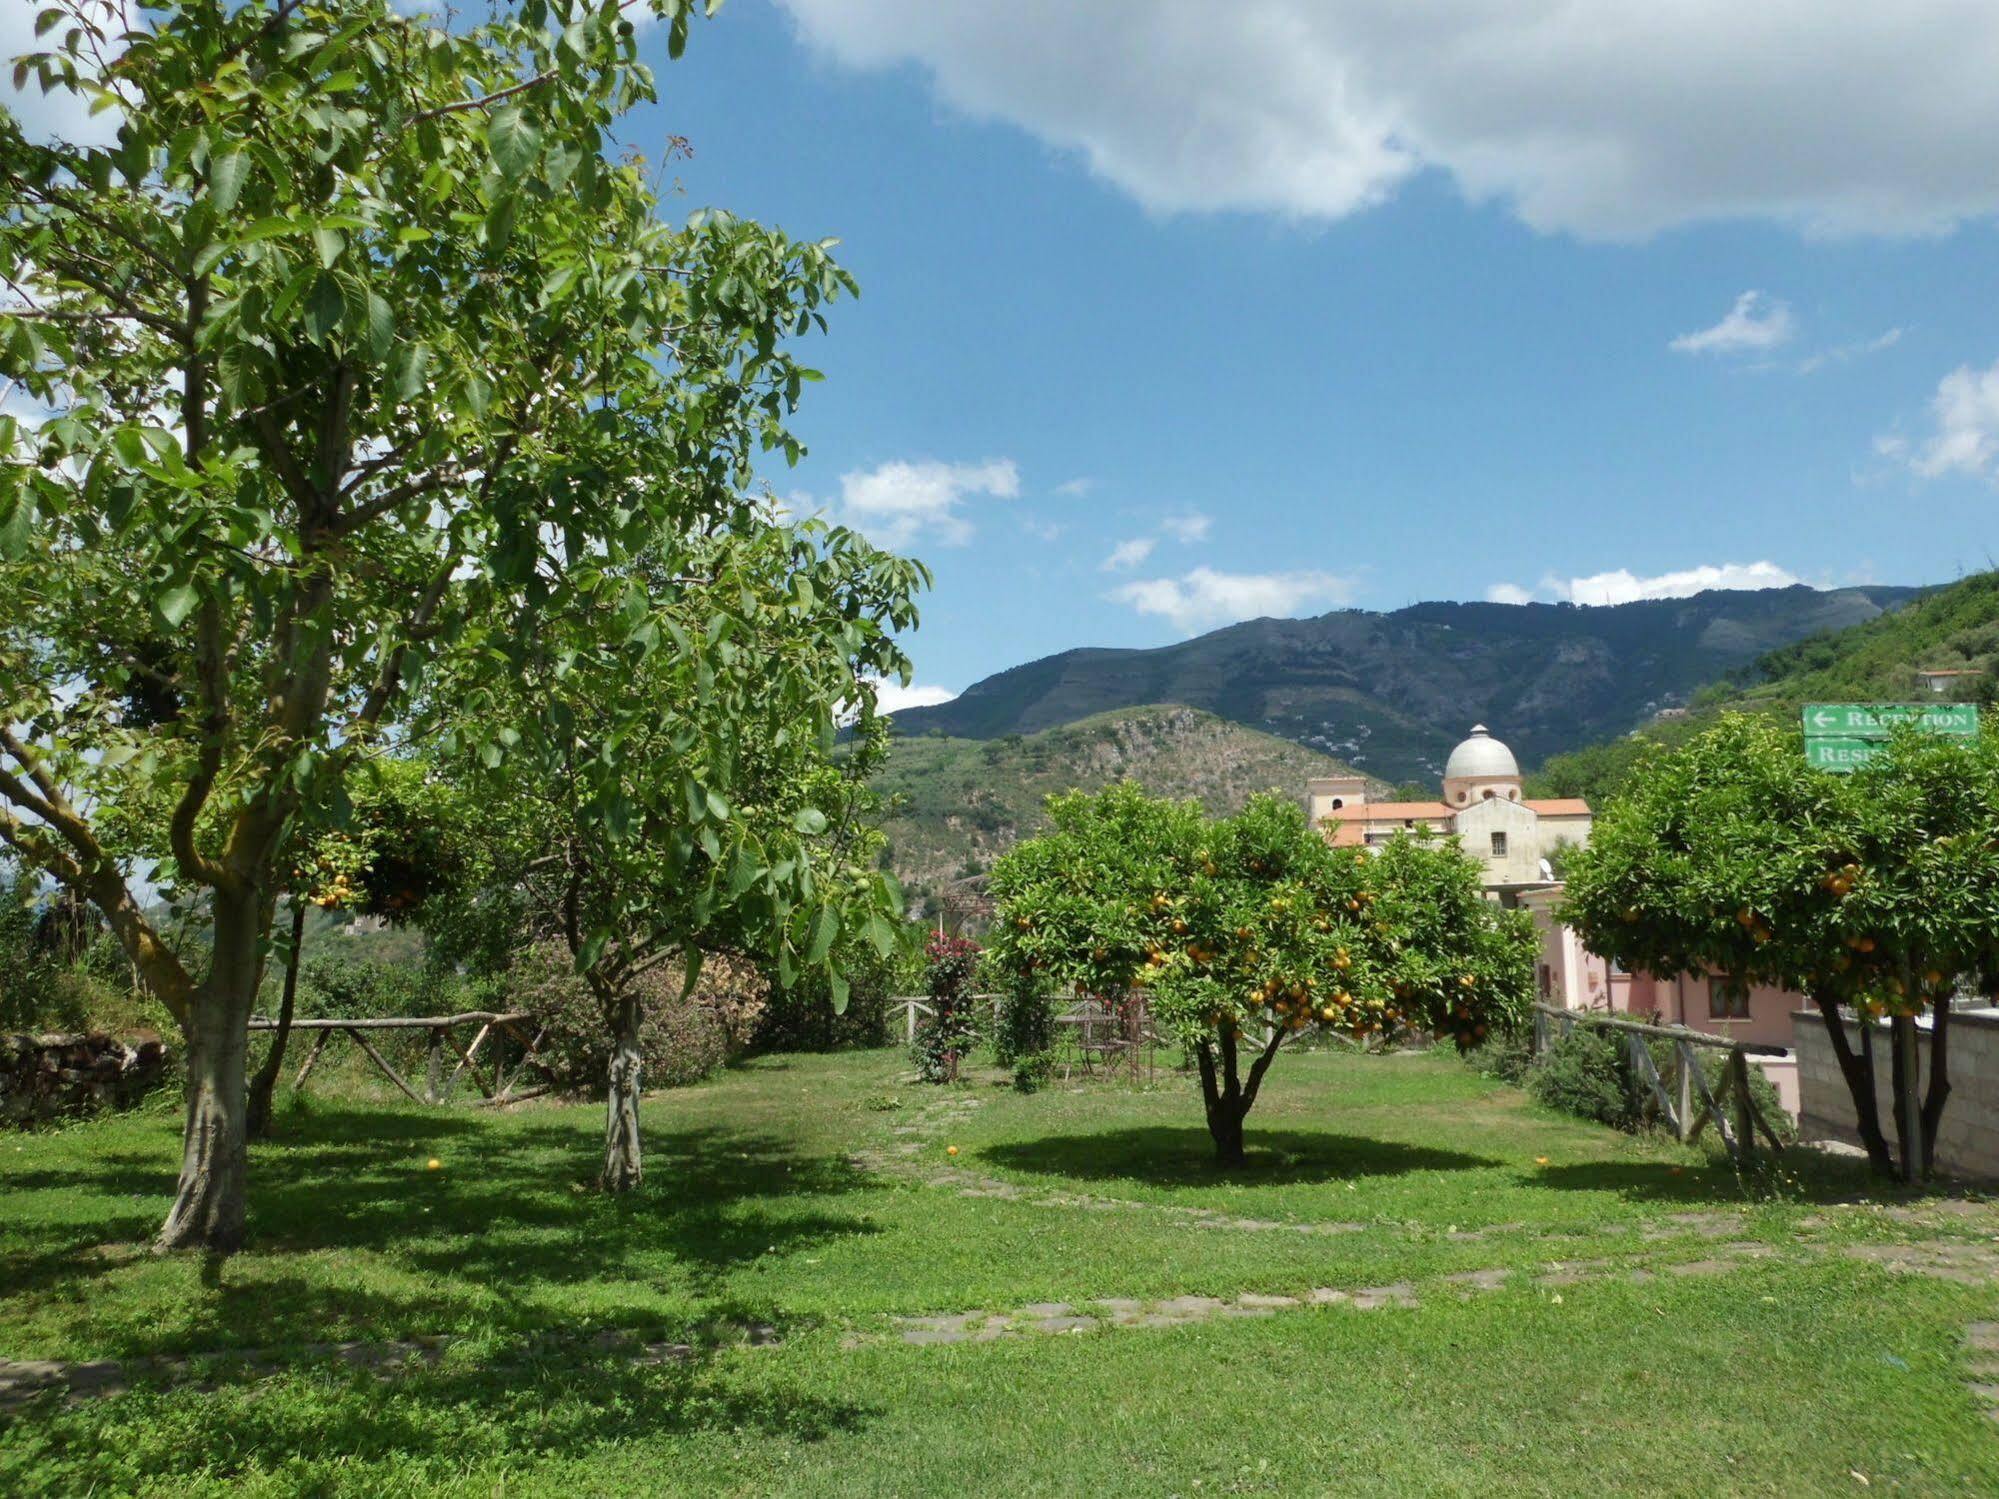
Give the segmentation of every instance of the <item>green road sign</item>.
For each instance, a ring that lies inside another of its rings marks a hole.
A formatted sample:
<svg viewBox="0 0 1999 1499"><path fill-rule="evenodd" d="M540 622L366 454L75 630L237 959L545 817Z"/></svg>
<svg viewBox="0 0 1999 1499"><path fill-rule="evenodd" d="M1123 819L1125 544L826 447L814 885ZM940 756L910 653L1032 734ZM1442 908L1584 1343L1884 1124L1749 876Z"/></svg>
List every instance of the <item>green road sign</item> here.
<svg viewBox="0 0 1999 1499"><path fill-rule="evenodd" d="M1880 741L1845 738L1806 738L1805 747L1808 764L1811 768L1841 772L1849 771L1869 762L1881 748Z"/></svg>
<svg viewBox="0 0 1999 1499"><path fill-rule="evenodd" d="M1802 713L1808 764L1813 768L1845 773L1871 761L1894 729L1908 723L1934 734L1973 739L1979 734L1979 716L1976 704L1807 704Z"/></svg>
<svg viewBox="0 0 1999 1499"><path fill-rule="evenodd" d="M1807 704L1803 710L1804 731L1808 739L1815 738L1885 740L1895 728L1912 723L1927 732L1975 738L1979 731L1979 718L1976 704Z"/></svg>

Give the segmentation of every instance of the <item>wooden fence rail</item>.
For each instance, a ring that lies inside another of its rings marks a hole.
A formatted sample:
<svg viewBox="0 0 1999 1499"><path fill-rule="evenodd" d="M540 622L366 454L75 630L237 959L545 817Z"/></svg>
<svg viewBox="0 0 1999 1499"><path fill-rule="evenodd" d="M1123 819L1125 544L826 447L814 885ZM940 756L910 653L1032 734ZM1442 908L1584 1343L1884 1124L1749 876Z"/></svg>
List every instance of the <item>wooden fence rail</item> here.
<svg viewBox="0 0 1999 1499"><path fill-rule="evenodd" d="M1683 1142L1697 1139L1711 1119L1730 1156L1741 1164L1753 1159L1759 1127L1774 1150L1782 1151L1783 1143L1753 1096L1748 1075L1749 1055L1788 1057L1786 1047L1741 1041L1680 1027L1659 1026L1588 1011L1575 1011L1538 1003L1534 1007L1534 1054L1539 1057L1552 1043L1555 1031L1565 1038L1579 1025L1621 1033L1631 1071L1644 1085L1657 1112ZM1697 1049L1727 1051L1720 1086L1711 1089ZM1670 1083L1657 1066L1646 1038L1670 1041L1674 1049Z"/></svg>
<svg viewBox="0 0 1999 1499"><path fill-rule="evenodd" d="M302 1089L333 1035L344 1033L397 1088L413 1102L432 1106L448 1102L460 1078L468 1073L481 1094L480 1105L506 1105L550 1092L554 1080L538 1051L547 1035L545 1027L534 1027L530 1013L473 1011L446 1016L294 1019L290 1025L292 1032L313 1033L314 1039L293 1081L294 1090ZM369 1032L396 1032L418 1030L427 1032L425 1087L421 1093L397 1070L369 1038ZM519 1042L523 1053L511 1068L496 1059L490 1085L477 1058L487 1040L498 1033ZM254 1015L248 1025L252 1032L273 1032L280 1029L276 1020ZM530 1067L543 1076L543 1084L523 1091L518 1085ZM468 1046L460 1042L456 1032L475 1025L479 1028ZM447 1048L458 1059L447 1077L444 1072Z"/></svg>

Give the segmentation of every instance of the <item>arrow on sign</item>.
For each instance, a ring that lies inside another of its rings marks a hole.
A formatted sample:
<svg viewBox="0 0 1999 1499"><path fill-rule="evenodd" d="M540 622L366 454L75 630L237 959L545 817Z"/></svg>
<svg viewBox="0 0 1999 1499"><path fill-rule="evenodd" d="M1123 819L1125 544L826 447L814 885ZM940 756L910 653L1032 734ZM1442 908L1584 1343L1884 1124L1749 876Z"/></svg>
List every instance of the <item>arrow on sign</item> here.
<svg viewBox="0 0 1999 1499"><path fill-rule="evenodd" d="M1840 721L1838 716L1822 709L1812 716L1812 723L1814 727L1825 728Z"/></svg>

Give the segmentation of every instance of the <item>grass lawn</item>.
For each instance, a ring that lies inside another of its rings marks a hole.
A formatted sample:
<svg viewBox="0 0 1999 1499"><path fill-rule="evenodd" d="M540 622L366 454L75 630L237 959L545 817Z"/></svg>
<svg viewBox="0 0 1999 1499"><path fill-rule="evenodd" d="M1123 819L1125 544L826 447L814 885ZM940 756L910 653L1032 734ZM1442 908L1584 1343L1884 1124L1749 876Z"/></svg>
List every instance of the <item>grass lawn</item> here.
<svg viewBox="0 0 1999 1499"><path fill-rule="evenodd" d="M591 1192L602 1128L593 1106L435 1111L314 1099L253 1155L252 1251L219 1264L134 1253L163 1215L176 1157L176 1120L160 1112L0 1140L0 1359L123 1362L129 1390L92 1399L48 1393L0 1411L0 1493L990 1493L1707 1494L1999 1493L1999 1428L1974 1384L1966 1330L1999 1319L1999 1207L1940 1196L1871 1200L1849 1166L1799 1158L1749 1184L1705 1153L1552 1116L1443 1057L1292 1056L1280 1060L1251 1119L1251 1165L1214 1171L1190 1080L1015 1095L984 1076L950 1091L905 1082L899 1053L767 1058L646 1103L649 1187L629 1202ZM390 1371L382 1345L432 1338L433 1357ZM643 1349L668 1342L693 1351L649 1361Z"/></svg>

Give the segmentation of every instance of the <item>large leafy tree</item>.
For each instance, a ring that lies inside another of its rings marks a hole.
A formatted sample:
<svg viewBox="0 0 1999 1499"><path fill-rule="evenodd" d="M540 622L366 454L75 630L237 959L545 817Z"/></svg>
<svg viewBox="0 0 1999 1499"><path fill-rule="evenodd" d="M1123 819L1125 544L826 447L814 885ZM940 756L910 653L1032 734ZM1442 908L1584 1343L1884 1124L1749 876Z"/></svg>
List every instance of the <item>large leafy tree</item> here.
<svg viewBox="0 0 1999 1499"><path fill-rule="evenodd" d="M1314 1027L1372 1045L1420 1033L1450 1036L1463 1048L1522 1017L1531 1001L1534 940L1526 918L1484 900L1476 867L1456 846L1399 838L1375 851L1331 848L1294 803L1273 795L1257 797L1236 817L1209 822L1196 804L1157 800L1127 782L1098 794L1077 793L1050 799L1051 832L1018 845L997 861L989 885L999 904L992 952L1011 972L1113 998L1137 987L1150 993L1153 1013L1193 1055L1199 1071L1207 1122L1221 1164L1244 1160L1244 1122L1285 1040Z"/></svg>
<svg viewBox="0 0 1999 1499"><path fill-rule="evenodd" d="M1712 974L1738 986L1773 985L1806 995L1819 1013L1851 1094L1861 1137L1876 1171L1914 1176L1929 1170L1949 1088L1948 1046L1952 994L1966 980L1987 987L1999 971L1999 754L1990 743L1963 744L1906 732L1870 764L1845 777L1808 768L1797 733L1759 717L1732 715L1650 767L1596 822L1589 848L1572 856L1564 912L1593 950L1630 969ZM1877 1102L1875 1031L1888 1021L1900 1150L1892 1150ZM1931 1013L1932 1068L1925 1097L1910 1097L1918 1015ZM1861 1018L1858 1046L1847 1037L1847 1018Z"/></svg>
<svg viewBox="0 0 1999 1499"><path fill-rule="evenodd" d="M694 984L706 948L753 951L787 988L812 971L843 1009L848 986L840 958L864 939L886 958L896 947L901 894L878 865L883 839L866 815L875 798L867 785L887 740L873 709L873 677L907 669L892 633L914 623L913 594L928 578L921 565L878 551L853 533L812 522L789 528L747 509L726 529L661 544L627 564L594 559L573 569L568 595L536 616L534 630L499 628L482 646L505 664L494 673L475 668L464 692L448 671L437 678L442 752L456 754L474 793L499 811L484 822L482 871L463 896L505 929L561 940L601 1007L611 1040L603 1186L624 1191L640 1183L641 1008L648 976L664 966ZM839 716L859 711L851 742L836 746Z"/></svg>
<svg viewBox="0 0 1999 1499"><path fill-rule="evenodd" d="M34 143L0 110L0 376L46 408L45 420L0 417L0 836L34 866L97 903L146 982L184 1027L190 1080L181 1182L158 1244L233 1249L245 1223L245 1032L300 817L341 815L343 767L385 735L415 681L495 617L523 623L566 592L583 559L615 561L736 514L760 451L797 452L782 423L807 372L781 346L850 283L825 250L719 214L671 228L658 218L651 167L635 153L607 153L619 115L656 92L619 5L605 0L524 0L450 31L398 14L387 0L171 0L126 32L118 4L58 0L44 52L23 73L119 111L117 144ZM170 850L170 880L201 892L210 917L203 951L182 956L163 941L101 819L123 804L169 807L149 841ZM687 0L654 0L676 49L686 34Z"/></svg>

